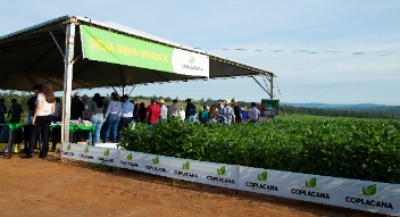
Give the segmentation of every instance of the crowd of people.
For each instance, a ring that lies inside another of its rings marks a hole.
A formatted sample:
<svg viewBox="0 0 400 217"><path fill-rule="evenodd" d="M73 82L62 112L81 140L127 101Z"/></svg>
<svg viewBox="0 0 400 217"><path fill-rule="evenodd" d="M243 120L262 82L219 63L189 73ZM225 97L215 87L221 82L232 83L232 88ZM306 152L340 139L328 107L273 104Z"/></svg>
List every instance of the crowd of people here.
<svg viewBox="0 0 400 217"><path fill-rule="evenodd" d="M216 104L210 105L204 105L198 111L191 98L185 99L186 107L180 106L177 99L173 100L171 104L167 105L163 99L151 99L148 107L144 102L136 103L132 100L130 100L128 95L119 96L116 92L111 93L109 100L97 93L90 99L86 94L81 96L80 92L75 92L71 100L70 120L76 120L80 123L84 121L92 123L93 131L83 132L79 132L76 136L76 141L86 141L90 144L106 143L107 142L117 143L121 138L121 131L131 123L146 123L151 126L161 121L167 121L171 119L208 124L212 123L224 125L240 124L245 121L249 121L253 123L257 123L260 116L260 111L255 102L251 104L251 108L243 107L239 107L237 99L227 100L218 100ZM60 98L55 97L50 83L46 83L42 85L34 85L33 89L34 95L27 102L28 117L27 118L28 125L24 129L25 151L28 158L33 157L38 138L38 132L41 131L41 139L43 143L39 157L45 158L49 150L49 134L51 123L62 122L62 107ZM12 99L12 106L8 111L4 104L4 99L0 99L0 124L5 124L5 115L8 113L9 123L20 123L23 110L21 106L16 99ZM60 136L61 130L58 129L59 133L55 133L52 137L52 149L55 150L57 142L60 141Z"/></svg>
<svg viewBox="0 0 400 217"><path fill-rule="evenodd" d="M237 99L227 100L218 100L217 104L209 106L205 105L198 110L190 98L185 100L187 107L179 106L176 98L170 105L166 105L164 99L151 99L148 107L144 102L136 103L126 95L119 97L117 93L113 92L108 100L97 92L90 101L87 95L82 95L77 91L72 98L71 107L71 120L86 120L91 122L93 127L93 136L90 131L87 135L81 135L82 138L86 137L89 144L93 144L110 142L115 143L119 141L122 130L132 122L139 123L146 123L151 126L161 121L166 121L173 118L185 121L193 122L197 121L204 124L213 123L224 125L240 124L244 121L249 121L253 123L257 123L260 116L260 112L256 104L252 102L250 110L245 107L239 107Z"/></svg>

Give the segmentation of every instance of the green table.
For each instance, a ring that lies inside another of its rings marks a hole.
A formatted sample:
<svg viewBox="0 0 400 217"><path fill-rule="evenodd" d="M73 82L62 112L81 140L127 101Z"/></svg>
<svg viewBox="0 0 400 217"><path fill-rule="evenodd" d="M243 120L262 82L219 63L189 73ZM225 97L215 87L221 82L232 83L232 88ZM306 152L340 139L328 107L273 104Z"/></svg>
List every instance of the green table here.
<svg viewBox="0 0 400 217"><path fill-rule="evenodd" d="M8 144L6 149L7 149L8 158L11 158L13 138L14 134L15 131L21 127L25 126L27 124L19 123L7 123L3 124L0 124L0 126L8 126L9 128L9 133ZM5 152L5 150L2 151Z"/></svg>
<svg viewBox="0 0 400 217"><path fill-rule="evenodd" d="M91 131L93 134L94 129L93 126L89 126L81 125L70 124L69 128L72 133L73 131L73 135L74 134L72 139L74 143L77 143L77 138L76 133L79 131ZM61 124L55 124L50 126L51 130L55 129L53 128L61 127Z"/></svg>

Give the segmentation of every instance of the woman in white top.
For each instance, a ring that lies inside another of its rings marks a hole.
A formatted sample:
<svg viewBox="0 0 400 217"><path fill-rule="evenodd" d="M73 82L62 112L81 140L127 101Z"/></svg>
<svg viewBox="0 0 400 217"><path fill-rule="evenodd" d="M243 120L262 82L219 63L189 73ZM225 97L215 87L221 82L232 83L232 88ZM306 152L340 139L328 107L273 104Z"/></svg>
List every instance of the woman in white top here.
<svg viewBox="0 0 400 217"><path fill-rule="evenodd" d="M45 83L42 87L42 93L39 93L37 97L37 104L34 115L32 123L34 125L31 133L30 138L29 150L27 156L29 158L33 157L34 149L36 142L36 135L41 128L41 132L43 144L40 153L39 157L43 158L47 158L48 149L49 151L48 142L49 138L48 138L50 126L52 120L52 116L55 111L55 99L51 84Z"/></svg>

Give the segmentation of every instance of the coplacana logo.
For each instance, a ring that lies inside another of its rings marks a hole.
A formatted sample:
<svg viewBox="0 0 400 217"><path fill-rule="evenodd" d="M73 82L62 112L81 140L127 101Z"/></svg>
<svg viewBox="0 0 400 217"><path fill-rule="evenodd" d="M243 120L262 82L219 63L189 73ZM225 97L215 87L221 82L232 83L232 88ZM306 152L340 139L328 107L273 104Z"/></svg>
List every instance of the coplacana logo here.
<svg viewBox="0 0 400 217"><path fill-rule="evenodd" d="M302 187L303 189L299 189L295 188L291 189L291 193L297 195L299 195L304 197L315 198L326 199L330 199L330 197L329 193L321 192L320 192L318 187L317 189L317 178L315 177L311 177L313 178L307 179L305 181L305 186ZM305 188L303 187L307 188L308 189L304 189Z"/></svg>
<svg viewBox="0 0 400 217"><path fill-rule="evenodd" d="M103 157L98 157L98 161L99 160L103 162L114 162L114 159L110 158L109 159L110 149L107 149L107 150L103 152Z"/></svg>
<svg viewBox="0 0 400 217"><path fill-rule="evenodd" d="M133 155L134 154L130 153L126 156L126 159L125 160L121 159L120 162L121 164L126 165L133 167L139 167L139 165L137 163L133 161Z"/></svg>
<svg viewBox="0 0 400 217"><path fill-rule="evenodd" d="M371 184L373 185L366 186L361 188L361 193L356 197L348 196L345 198L345 202L354 204L358 206L365 206L370 207L375 209L382 208L387 209L391 209L393 210L394 208L391 202L387 201L379 200L381 198L375 194L377 194L377 188L376 184Z"/></svg>
<svg viewBox="0 0 400 217"><path fill-rule="evenodd" d="M158 166L160 163L160 158L158 157L151 159L152 165L145 165L144 167L149 170L158 172L162 172L167 173L166 168L165 168Z"/></svg>
<svg viewBox="0 0 400 217"><path fill-rule="evenodd" d="M218 168L216 168L216 173L215 175L211 175L207 176L207 180L214 182L218 184L235 184L235 180L232 178L227 177L226 172L226 166L222 166Z"/></svg>
<svg viewBox="0 0 400 217"><path fill-rule="evenodd" d="M264 191L268 192L275 191L279 191L279 190L278 186L266 184L268 183L268 172L266 171L260 172L262 173L257 174L257 178L253 181L247 181L245 184L245 186L251 188L251 189L264 192Z"/></svg>
<svg viewBox="0 0 400 217"><path fill-rule="evenodd" d="M174 170L174 174L178 176L181 176L191 178L195 178L199 177L199 175L190 171L190 161L186 161L188 162L183 163L181 169L182 170Z"/></svg>
<svg viewBox="0 0 400 217"><path fill-rule="evenodd" d="M190 162L188 161L182 164L182 169L185 170L190 170Z"/></svg>
<svg viewBox="0 0 400 217"><path fill-rule="evenodd" d="M89 146L86 146L83 151L84 153L85 154L80 154L78 155L82 158L88 159L92 159L95 158L91 155L89 155Z"/></svg>

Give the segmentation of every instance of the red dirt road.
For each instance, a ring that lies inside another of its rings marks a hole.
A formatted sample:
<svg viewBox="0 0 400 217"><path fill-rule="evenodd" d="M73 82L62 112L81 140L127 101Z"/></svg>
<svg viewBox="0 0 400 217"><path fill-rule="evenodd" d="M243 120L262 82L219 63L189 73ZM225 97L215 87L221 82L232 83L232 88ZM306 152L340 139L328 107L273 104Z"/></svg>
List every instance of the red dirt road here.
<svg viewBox="0 0 400 217"><path fill-rule="evenodd" d="M83 216L87 217L96 216L119 216L123 217L140 216L209 216L235 216L239 217L246 216L277 216L281 217L298 216L349 216L356 217L377 215L345 209L284 199L268 196L178 181L151 175L122 170L112 172L100 171L91 168L87 168L88 164L84 164L73 162L59 162L54 156L44 160L38 158L28 159L23 159L18 155L14 155L10 160L1 155L0 160L1 173L0 178L0 216L4 217L13 216L43 217L58 216Z"/></svg>

